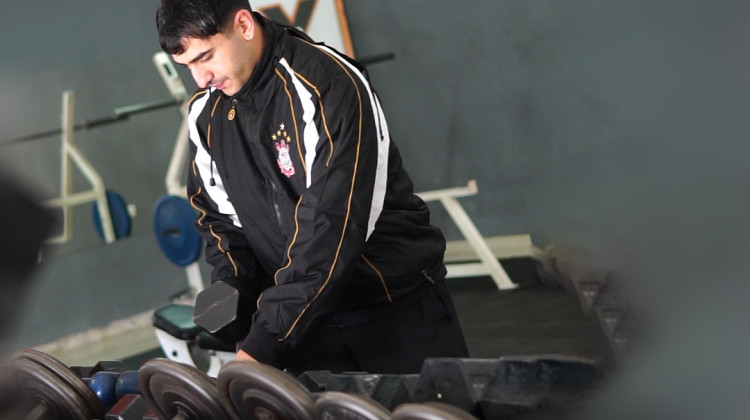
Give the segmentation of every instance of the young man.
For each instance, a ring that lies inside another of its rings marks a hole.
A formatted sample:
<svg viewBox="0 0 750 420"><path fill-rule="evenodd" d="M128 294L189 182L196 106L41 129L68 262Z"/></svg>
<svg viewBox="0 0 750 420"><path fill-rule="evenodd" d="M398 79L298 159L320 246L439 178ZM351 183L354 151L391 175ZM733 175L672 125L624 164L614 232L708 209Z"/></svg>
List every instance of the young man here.
<svg viewBox="0 0 750 420"><path fill-rule="evenodd" d="M390 135L379 101L362 66L329 47L313 42L301 31L272 22L251 10L247 0L160 0L156 21L162 48L190 70L200 89L191 100L189 117L192 160L188 177L189 202L200 212L195 227L207 241L206 258L213 267L212 280L230 282L244 294L258 298L252 326L240 344L237 358L261 361L296 373L319 369L389 373L418 372L425 357L469 357L444 278L446 272L443 262L445 240L439 229L430 225L428 208L413 192L413 187Z"/></svg>

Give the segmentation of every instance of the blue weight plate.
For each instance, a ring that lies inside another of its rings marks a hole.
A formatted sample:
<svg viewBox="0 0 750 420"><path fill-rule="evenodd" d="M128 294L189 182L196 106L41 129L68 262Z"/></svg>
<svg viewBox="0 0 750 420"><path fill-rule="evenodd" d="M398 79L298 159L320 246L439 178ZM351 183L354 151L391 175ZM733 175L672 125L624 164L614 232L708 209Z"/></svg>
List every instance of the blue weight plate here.
<svg viewBox="0 0 750 420"><path fill-rule="evenodd" d="M186 266L196 261L200 255L202 241L193 225L196 215L195 211L185 199L167 194L157 201L154 211L154 231L158 242L162 250L169 260L179 266Z"/></svg>
<svg viewBox="0 0 750 420"><path fill-rule="evenodd" d="M124 199L117 193L111 190L107 190L106 195L107 199L116 239L121 239L130 235L132 223L130 215L127 209L127 205ZM94 227L100 238L104 239L104 235L101 217L99 211L98 205L95 201L92 207L92 218Z"/></svg>

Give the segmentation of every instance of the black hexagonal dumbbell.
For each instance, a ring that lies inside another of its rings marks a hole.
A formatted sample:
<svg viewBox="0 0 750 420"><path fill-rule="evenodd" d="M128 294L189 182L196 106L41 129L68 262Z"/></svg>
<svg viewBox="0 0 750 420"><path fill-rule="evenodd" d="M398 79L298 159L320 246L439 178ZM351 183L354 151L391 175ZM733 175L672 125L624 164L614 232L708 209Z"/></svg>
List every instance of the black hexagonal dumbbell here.
<svg viewBox="0 0 750 420"><path fill-rule="evenodd" d="M127 394L118 400L117 402L106 414L105 420L142 420L151 407L147 400L142 395L136 394Z"/></svg>
<svg viewBox="0 0 750 420"><path fill-rule="evenodd" d="M256 307L255 297L244 295L233 286L223 281L217 281L199 293L196 299L193 319L196 324L223 341L235 343L243 339L249 331L252 321L252 315Z"/></svg>
<svg viewBox="0 0 750 420"><path fill-rule="evenodd" d="M604 374L594 363L578 358L562 356L518 356L486 359L434 358L424 362L414 394L414 402L441 402L457 407L480 418L491 419L511 418L519 413L544 410L552 412L573 407L604 379Z"/></svg>
<svg viewBox="0 0 750 420"><path fill-rule="evenodd" d="M325 391L334 391L361 395L372 399L391 411L401 404L413 401L413 394L420 376L416 374L408 375L384 374L354 373L342 373L340 374L332 374L328 379L326 384Z"/></svg>

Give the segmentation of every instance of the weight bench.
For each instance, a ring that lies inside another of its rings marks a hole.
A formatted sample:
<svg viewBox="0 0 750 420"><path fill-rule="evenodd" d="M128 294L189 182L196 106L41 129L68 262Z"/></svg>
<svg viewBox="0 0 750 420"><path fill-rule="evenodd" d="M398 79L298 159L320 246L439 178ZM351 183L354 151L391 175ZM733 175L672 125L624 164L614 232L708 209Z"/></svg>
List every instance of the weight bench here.
<svg viewBox="0 0 750 420"><path fill-rule="evenodd" d="M475 180L469 180L466 187L448 188L449 189L427 191L416 194L426 202L439 201L445 209L474 252L479 262L473 263L458 263L446 264L448 278L482 276L487 275L491 277L499 290L515 288L517 285L513 283L499 262L497 258L469 216L456 198L474 195L478 193L478 187Z"/></svg>
<svg viewBox="0 0 750 420"><path fill-rule="evenodd" d="M222 341L207 332L193 322L193 316L194 306L185 304L171 303L156 310L152 318L152 324L155 329L156 335L162 349L168 359L199 368L205 368L208 375L215 378L223 365L235 359L236 345ZM199 366L204 358L208 358L208 366Z"/></svg>

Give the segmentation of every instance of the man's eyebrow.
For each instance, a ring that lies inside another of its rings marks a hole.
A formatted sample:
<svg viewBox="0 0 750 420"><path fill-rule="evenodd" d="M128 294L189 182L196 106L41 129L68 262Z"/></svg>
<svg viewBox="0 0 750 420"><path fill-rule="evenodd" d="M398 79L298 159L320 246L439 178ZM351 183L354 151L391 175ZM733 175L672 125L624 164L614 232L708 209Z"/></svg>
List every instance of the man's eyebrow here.
<svg viewBox="0 0 750 420"><path fill-rule="evenodd" d="M192 64L200 60L210 53L213 52L214 48L211 48L207 50L200 53L195 57L186 64Z"/></svg>

